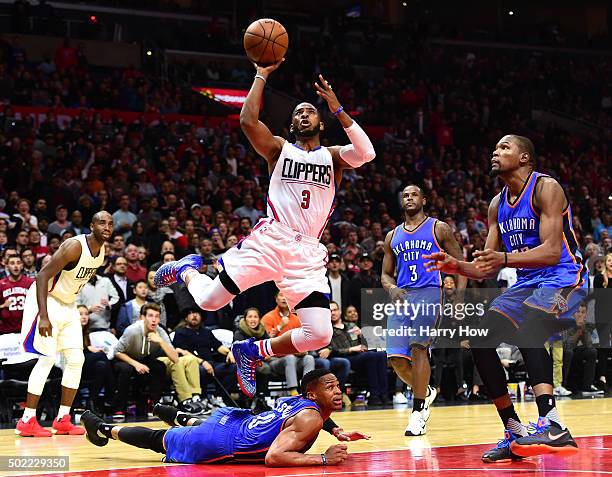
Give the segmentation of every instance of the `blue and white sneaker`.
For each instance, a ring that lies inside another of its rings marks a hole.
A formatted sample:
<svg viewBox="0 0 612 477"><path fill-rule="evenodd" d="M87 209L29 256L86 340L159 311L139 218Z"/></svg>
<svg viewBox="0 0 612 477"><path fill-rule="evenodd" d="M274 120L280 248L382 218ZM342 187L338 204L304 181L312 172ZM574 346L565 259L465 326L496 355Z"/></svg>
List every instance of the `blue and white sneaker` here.
<svg viewBox="0 0 612 477"><path fill-rule="evenodd" d="M192 268L198 271L202 267L203 263L202 257L197 254L190 254L177 261L174 261L163 264L156 272L153 280L156 288L167 287L175 283L184 283L180 277L180 276L183 271L188 268Z"/></svg>
<svg viewBox="0 0 612 477"><path fill-rule="evenodd" d="M263 356L260 355L258 347L254 344L255 338L234 342L231 350L236 362L237 368L237 377L238 383L243 393L249 397L254 397L256 390L256 369L259 362L263 360Z"/></svg>
<svg viewBox="0 0 612 477"><path fill-rule="evenodd" d="M501 463L520 460L523 458L513 453L510 449L511 444L518 438L509 430L505 428L504 433L504 438L498 442L496 447L484 453L481 460L485 463Z"/></svg>

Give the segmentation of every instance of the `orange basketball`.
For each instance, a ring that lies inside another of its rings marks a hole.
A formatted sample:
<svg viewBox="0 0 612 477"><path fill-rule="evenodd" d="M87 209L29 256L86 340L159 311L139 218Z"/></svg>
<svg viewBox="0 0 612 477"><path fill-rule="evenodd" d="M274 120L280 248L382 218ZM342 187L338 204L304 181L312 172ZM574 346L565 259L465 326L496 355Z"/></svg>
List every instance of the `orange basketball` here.
<svg viewBox="0 0 612 477"><path fill-rule="evenodd" d="M267 66L276 63L284 57L288 47L288 35L282 24L275 20L271 19L260 19L255 21L246 29L243 42L246 53L249 59L261 66Z"/></svg>

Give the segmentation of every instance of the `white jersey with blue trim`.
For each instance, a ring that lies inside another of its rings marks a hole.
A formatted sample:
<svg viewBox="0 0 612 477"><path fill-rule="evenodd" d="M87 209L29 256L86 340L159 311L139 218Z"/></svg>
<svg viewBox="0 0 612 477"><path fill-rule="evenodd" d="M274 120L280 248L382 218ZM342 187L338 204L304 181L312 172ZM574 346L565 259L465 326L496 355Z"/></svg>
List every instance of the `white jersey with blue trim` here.
<svg viewBox="0 0 612 477"><path fill-rule="evenodd" d="M271 175L267 201L268 207L268 216L273 218L302 234L319 239L335 207L335 182L332 156L328 149L320 146L312 151L305 151L294 144L286 141L282 149L278 160Z"/></svg>
<svg viewBox="0 0 612 477"><path fill-rule="evenodd" d="M102 246L97 256L93 256L89 247L87 240L87 235L83 234L67 240L75 240L80 242L81 246L81 254L77 263L73 268L67 269L63 269L55 276L49 280L48 291L48 295L53 297L66 304L74 303L78 294L81 289L91 278L103 264L105 255L104 246Z"/></svg>

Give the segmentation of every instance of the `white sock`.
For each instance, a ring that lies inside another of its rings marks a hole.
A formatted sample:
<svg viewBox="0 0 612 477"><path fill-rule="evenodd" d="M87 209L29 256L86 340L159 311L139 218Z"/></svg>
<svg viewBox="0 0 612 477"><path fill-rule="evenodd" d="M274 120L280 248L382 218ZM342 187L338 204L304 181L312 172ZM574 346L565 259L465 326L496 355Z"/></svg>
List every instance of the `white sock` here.
<svg viewBox="0 0 612 477"><path fill-rule="evenodd" d="M523 437L528 435L528 432L526 426L520 422L517 421L512 418L511 417L508 421L507 427L514 435L519 437Z"/></svg>
<svg viewBox="0 0 612 477"><path fill-rule="evenodd" d="M566 427L562 422L559 414L556 407L554 407L549 411L545 417L554 422L563 430L567 428Z"/></svg>
<svg viewBox="0 0 612 477"><path fill-rule="evenodd" d="M21 420L25 423L27 423L31 418L36 416L36 409L25 407Z"/></svg>
<svg viewBox="0 0 612 477"><path fill-rule="evenodd" d="M56 419L59 421L60 420L66 415L69 415L71 407L69 406L60 405L57 417Z"/></svg>
<svg viewBox="0 0 612 477"><path fill-rule="evenodd" d="M257 341L254 344L258 346L260 355L264 357L269 357L274 356L274 352L272 350L271 343L271 339L267 339L263 340Z"/></svg>
<svg viewBox="0 0 612 477"><path fill-rule="evenodd" d="M182 279L185 284L186 282L186 278L187 278L192 275L195 274L199 275L199 273L196 269L192 268L186 268L180 275L181 281Z"/></svg>

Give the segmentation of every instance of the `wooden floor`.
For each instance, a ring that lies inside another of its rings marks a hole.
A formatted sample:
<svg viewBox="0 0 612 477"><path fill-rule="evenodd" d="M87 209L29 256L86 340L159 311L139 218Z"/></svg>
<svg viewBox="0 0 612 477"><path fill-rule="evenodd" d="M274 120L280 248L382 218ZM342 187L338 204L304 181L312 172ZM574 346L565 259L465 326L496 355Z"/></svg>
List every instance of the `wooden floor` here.
<svg viewBox="0 0 612 477"><path fill-rule="evenodd" d="M493 405L435 406L430 417L427 436L409 438L402 436L410 412L407 407L384 410L343 412L334 415L334 419L346 430L359 430L371 435L373 439L349 444L349 451L352 455L343 466L325 469L325 474L376 475L405 475L416 471L439 475L447 470L454 475L462 470L472 475L485 471L479 457L484 449L501 438L501 426ZM91 445L81 436L57 436L37 439L16 437L12 430L2 430L0 434L0 456L70 456L70 475L82 475L86 477L184 476L211 475L217 476L238 475L322 475L321 468L284 469L266 469L262 466L183 466L161 464L159 454L138 449L113 440L103 449ZM562 418L574 436L608 436L599 438L578 440L582 451L573 459L543 458L530 459L527 465L523 462L517 467L487 467L486 475L526 475L550 471L557 475L577 475L612 474L612 433L612 397L587 400L562 400L558 405ZM535 402L517 403L517 410L524 423L537 419ZM310 452L320 453L336 441L323 431ZM0 476L34 475L34 472L0 472ZM165 427L161 422L147 422L148 427ZM139 471L112 471L112 469L144 468ZM385 462L382 467L372 462ZM396 468L388 468L391 462ZM166 467L155 470L154 466ZM416 468L417 462L423 468Z"/></svg>

